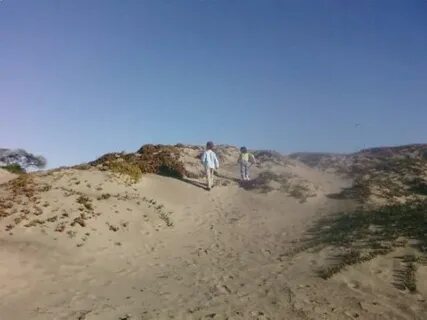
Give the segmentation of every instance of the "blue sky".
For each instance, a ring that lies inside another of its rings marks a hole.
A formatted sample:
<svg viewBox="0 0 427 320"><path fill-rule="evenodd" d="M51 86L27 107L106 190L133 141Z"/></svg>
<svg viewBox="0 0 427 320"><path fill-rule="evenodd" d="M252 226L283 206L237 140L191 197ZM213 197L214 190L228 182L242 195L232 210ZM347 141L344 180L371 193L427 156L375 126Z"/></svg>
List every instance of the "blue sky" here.
<svg viewBox="0 0 427 320"><path fill-rule="evenodd" d="M89 161L109 151L132 151L147 143L203 143L207 140L256 148L274 149L286 153L301 151L351 152L364 147L426 142L427 132L427 0L364 0L358 1L326 0L98 0L1 0L0 5L0 147L21 148L46 156L51 167Z"/></svg>

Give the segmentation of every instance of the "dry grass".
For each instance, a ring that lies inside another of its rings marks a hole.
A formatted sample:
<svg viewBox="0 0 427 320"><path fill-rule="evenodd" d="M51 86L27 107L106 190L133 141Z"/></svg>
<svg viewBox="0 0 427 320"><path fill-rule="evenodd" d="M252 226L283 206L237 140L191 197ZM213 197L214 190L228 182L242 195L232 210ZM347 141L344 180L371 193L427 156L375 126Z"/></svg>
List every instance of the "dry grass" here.
<svg viewBox="0 0 427 320"><path fill-rule="evenodd" d="M417 291L416 278L416 272L418 267L418 263L422 262L420 258L413 255L405 255L407 256L398 257L399 260L401 260L402 268L400 269L396 269L394 273L394 278L395 282L394 283L395 287L401 290L407 290L411 293L415 293Z"/></svg>
<svg viewBox="0 0 427 320"><path fill-rule="evenodd" d="M332 248L341 253L331 259L337 262L320 270L319 275L326 279L350 265L367 261L379 255L387 254L397 247L403 245L399 239L411 239L416 240L414 247L420 251L423 255L427 254L427 216L427 201L415 201L417 202L389 206L374 210L367 210L361 209L348 213L342 213L321 219L308 231L308 237L304 244L306 248ZM347 248L352 248L349 252Z"/></svg>

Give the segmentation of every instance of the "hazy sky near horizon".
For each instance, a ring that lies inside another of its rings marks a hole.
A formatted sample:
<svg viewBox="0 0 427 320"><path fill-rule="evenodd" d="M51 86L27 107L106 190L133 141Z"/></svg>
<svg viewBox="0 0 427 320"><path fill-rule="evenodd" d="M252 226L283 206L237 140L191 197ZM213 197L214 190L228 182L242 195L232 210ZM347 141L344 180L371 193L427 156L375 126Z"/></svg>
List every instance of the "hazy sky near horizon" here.
<svg viewBox="0 0 427 320"><path fill-rule="evenodd" d="M203 143L207 140L256 148L273 149L286 153L301 151L351 152L366 147L426 142L427 132L427 0L369 0L353 1L331 0L149 0L0 0L0 147L23 149L46 156L50 167L73 164L94 159L106 152L137 149L144 143Z"/></svg>

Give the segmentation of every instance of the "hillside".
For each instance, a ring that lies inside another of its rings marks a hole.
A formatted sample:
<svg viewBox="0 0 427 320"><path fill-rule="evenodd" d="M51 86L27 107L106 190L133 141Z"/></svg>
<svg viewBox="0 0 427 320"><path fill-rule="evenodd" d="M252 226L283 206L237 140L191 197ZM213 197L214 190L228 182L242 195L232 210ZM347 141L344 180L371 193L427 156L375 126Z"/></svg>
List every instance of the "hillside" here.
<svg viewBox="0 0 427 320"><path fill-rule="evenodd" d="M368 149L352 154L345 155L340 154L298 153L288 156L292 159L302 162L311 167L326 171L331 171L353 179L353 186L342 191L340 196L350 198L358 199L364 203L379 204L401 203L427 197L427 144L411 145Z"/></svg>
<svg viewBox="0 0 427 320"><path fill-rule="evenodd" d="M134 153L110 153L88 164L22 175L14 179L9 175L0 182L0 240L0 278L0 314L7 319L86 319L349 319L423 319L427 313L426 210L424 188L427 170L424 145L366 150L351 155L299 154L285 156L269 151L254 151L258 160L251 183L241 185L238 180L237 147L219 146L216 150L222 162L215 188L209 192L204 189L203 172L198 159L203 148L197 146L149 146L143 147ZM7 175L0 171L0 180Z"/></svg>

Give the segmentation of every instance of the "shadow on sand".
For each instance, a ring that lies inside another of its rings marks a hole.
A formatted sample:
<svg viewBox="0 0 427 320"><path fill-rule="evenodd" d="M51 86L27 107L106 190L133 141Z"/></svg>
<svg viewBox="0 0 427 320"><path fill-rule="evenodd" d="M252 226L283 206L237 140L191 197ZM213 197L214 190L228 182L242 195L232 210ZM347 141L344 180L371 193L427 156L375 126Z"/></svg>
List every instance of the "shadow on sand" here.
<svg viewBox="0 0 427 320"><path fill-rule="evenodd" d="M179 179L184 182L192 185L205 190L209 190L208 189L205 182L201 182L194 179L186 178ZM237 178L232 177L217 173L215 173L215 176L218 178L230 181L235 183L239 185L240 187L245 188L246 185L239 179Z"/></svg>
<svg viewBox="0 0 427 320"><path fill-rule="evenodd" d="M208 189L205 183L204 183L194 180L187 178L183 178L180 180L184 182L192 185L205 190L209 190Z"/></svg>

